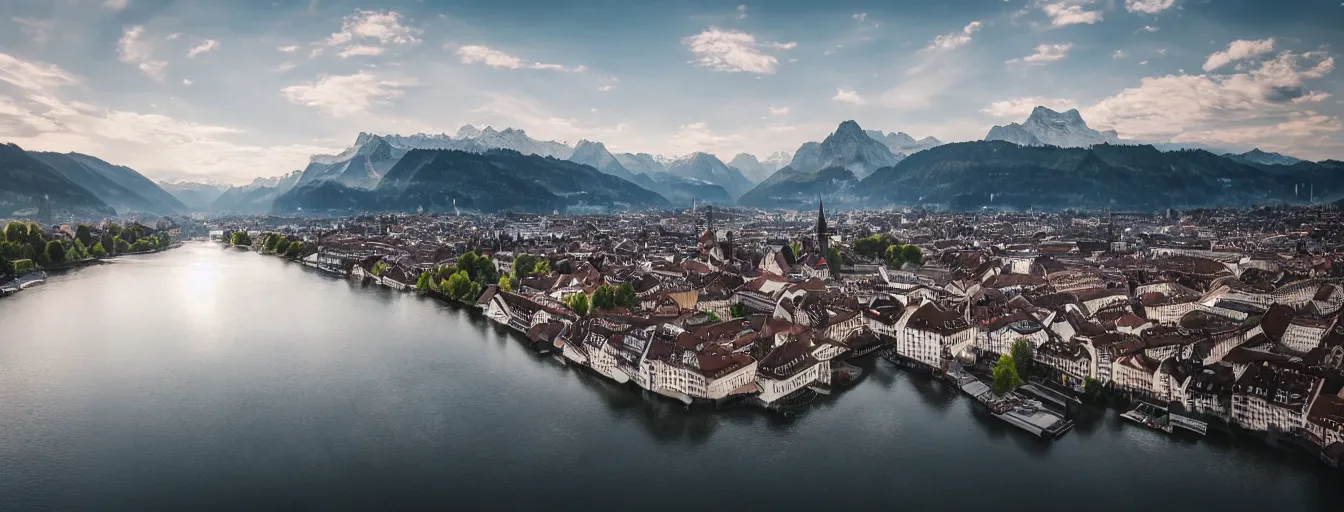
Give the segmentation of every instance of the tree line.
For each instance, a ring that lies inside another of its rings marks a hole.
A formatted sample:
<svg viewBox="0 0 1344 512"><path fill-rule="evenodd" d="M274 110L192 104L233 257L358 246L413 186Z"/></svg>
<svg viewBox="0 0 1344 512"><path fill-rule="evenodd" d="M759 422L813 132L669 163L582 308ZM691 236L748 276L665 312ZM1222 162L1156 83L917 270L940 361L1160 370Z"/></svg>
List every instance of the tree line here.
<svg viewBox="0 0 1344 512"><path fill-rule="evenodd" d="M66 263L121 254L157 251L168 247L171 243L171 238L166 232L148 233L149 229L138 225L123 227L115 223L110 223L97 235L89 225L77 224L73 238L68 240L58 237L48 237L39 224L13 221L6 225L0 236L0 275L19 274L42 267L58 266Z"/></svg>

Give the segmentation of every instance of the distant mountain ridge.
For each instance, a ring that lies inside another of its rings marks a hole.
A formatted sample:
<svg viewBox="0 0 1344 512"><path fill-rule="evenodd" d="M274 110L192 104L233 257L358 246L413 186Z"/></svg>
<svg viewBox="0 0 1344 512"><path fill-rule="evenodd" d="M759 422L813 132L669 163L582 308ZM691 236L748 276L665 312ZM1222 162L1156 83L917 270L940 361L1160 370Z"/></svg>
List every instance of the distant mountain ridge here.
<svg viewBox="0 0 1344 512"><path fill-rule="evenodd" d="M51 166L14 144L0 144L0 217L9 217L28 210L36 212L41 202L45 200L51 205L53 213L85 217L114 215L116 211L93 192L81 185L67 178Z"/></svg>
<svg viewBox="0 0 1344 512"><path fill-rule="evenodd" d="M291 189L274 200L274 209L279 212L337 210L402 211L452 211L459 209L487 212L502 211L524 211L541 212L579 208L593 208L614 210L670 207L662 196L623 179L603 173L587 165L509 150L495 149L480 153L452 150L413 149L407 152L371 191L350 187L332 179Z"/></svg>
<svg viewBox="0 0 1344 512"><path fill-rule="evenodd" d="M813 172L832 167L841 167L849 170L859 177L865 177L874 170L895 164L899 160L884 143L872 138L854 121L849 120L841 123L836 130L822 141L804 143L795 153L788 167L798 172Z"/></svg>
<svg viewBox="0 0 1344 512"><path fill-rule="evenodd" d="M213 203L228 187L215 184L185 181L171 182L164 182L160 181L159 186L183 203L189 212L209 212Z"/></svg>

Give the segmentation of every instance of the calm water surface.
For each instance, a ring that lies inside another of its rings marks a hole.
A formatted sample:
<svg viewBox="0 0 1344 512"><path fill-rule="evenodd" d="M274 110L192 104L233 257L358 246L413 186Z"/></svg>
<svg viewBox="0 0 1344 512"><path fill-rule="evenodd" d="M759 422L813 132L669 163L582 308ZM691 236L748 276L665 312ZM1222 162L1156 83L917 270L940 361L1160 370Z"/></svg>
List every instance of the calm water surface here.
<svg viewBox="0 0 1344 512"><path fill-rule="evenodd" d="M639 395L531 353L516 339L476 315L428 300L327 277L289 262L205 244L188 244L181 249L78 270L0 302L0 509L172 510L410 508L528 510L603 509L757 510L812 509L875 505L887 510L1277 510L1344 510L1344 477L1299 454L1221 437L1186 442L1123 423L1114 412L1097 413L1055 443L1038 442L990 417L944 385L879 364L863 384L787 423L753 412L698 414Z"/></svg>

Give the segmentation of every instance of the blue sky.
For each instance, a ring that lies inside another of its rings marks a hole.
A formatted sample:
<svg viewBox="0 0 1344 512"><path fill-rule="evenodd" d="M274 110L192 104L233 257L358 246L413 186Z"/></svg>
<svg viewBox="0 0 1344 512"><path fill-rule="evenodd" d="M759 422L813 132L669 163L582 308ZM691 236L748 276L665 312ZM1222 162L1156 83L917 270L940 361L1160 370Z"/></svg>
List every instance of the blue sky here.
<svg viewBox="0 0 1344 512"><path fill-rule="evenodd" d="M233 184L303 168L310 154L335 152L352 143L357 132L454 133L463 124L521 127L534 137L574 143L583 138L604 141L611 150L675 155L704 150L726 158L743 151L763 155L822 138L844 119L855 119L866 128L958 141L982 138L991 125L1023 120L1033 105L1080 109L1093 128L1113 128L1130 140L1191 142L1238 149L1256 146L1313 159L1344 157L1344 91L1333 58L1344 45L1344 6L1337 0L979 0L848 2L785 1L432 1L0 0L0 139L33 149L85 152L135 168L154 179L203 179Z"/></svg>

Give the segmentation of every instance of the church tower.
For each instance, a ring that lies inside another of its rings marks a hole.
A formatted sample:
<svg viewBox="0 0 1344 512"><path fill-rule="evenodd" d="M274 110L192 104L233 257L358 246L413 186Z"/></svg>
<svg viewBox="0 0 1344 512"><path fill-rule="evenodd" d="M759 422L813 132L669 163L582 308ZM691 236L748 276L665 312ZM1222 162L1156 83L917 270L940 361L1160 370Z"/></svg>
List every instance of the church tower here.
<svg viewBox="0 0 1344 512"><path fill-rule="evenodd" d="M819 205L816 229L816 233L820 258L824 258L828 255L829 243L829 239L826 220L824 214L824 205L819 197Z"/></svg>

